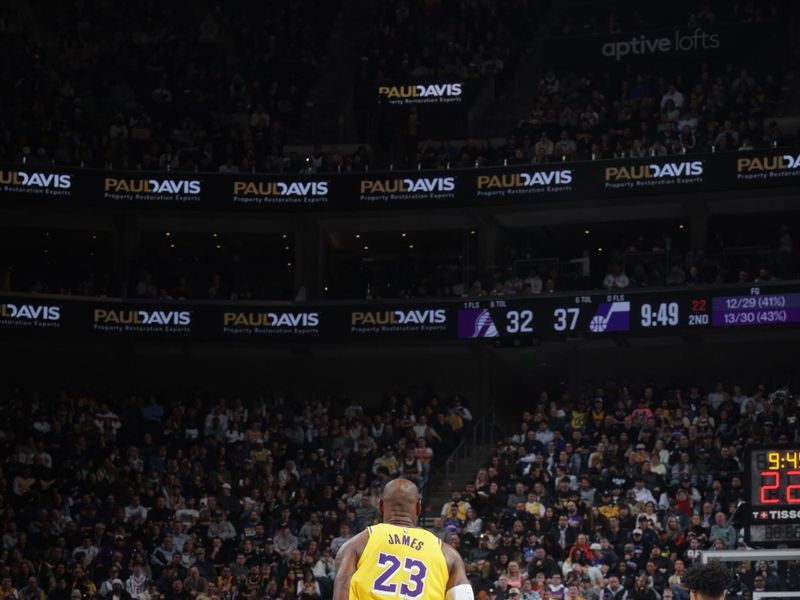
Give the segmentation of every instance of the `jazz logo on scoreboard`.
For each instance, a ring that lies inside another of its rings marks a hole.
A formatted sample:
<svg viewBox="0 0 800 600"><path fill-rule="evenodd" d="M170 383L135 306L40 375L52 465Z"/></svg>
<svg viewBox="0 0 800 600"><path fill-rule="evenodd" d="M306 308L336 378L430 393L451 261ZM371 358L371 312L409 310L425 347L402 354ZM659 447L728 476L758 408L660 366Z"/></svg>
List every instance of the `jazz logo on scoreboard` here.
<svg viewBox="0 0 800 600"><path fill-rule="evenodd" d="M630 301L614 301L612 302L604 302L599 305L595 314L592 318L589 325L589 330L594 333L615 332L620 332L629 331L630 327Z"/></svg>
<svg viewBox="0 0 800 600"><path fill-rule="evenodd" d="M458 311L458 336L463 339L474 338L493 338L499 336L498 330L489 310L485 308L479 308L477 309L463 309Z"/></svg>

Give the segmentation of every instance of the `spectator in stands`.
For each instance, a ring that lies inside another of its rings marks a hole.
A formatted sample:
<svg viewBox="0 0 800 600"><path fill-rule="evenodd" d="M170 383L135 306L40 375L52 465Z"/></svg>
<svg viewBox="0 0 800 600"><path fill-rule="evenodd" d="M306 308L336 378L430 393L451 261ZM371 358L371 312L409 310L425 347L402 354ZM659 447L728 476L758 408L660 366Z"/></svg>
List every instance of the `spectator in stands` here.
<svg viewBox="0 0 800 600"><path fill-rule="evenodd" d="M553 155L560 160L571 160L575 158L576 154L576 143L570 138L569 134L566 130L562 130L560 134L558 142L556 142Z"/></svg>
<svg viewBox="0 0 800 600"><path fill-rule="evenodd" d="M718 539L721 539L726 549L734 549L736 542L736 531L727 521L726 515L722 512L717 512L714 518L714 525L711 526L709 533L709 540L713 542Z"/></svg>
<svg viewBox="0 0 800 600"><path fill-rule="evenodd" d="M608 290L621 289L627 288L629 284L629 280L626 274L622 270L621 265L616 263L611 266L611 272L606 275L603 282L603 287Z"/></svg>

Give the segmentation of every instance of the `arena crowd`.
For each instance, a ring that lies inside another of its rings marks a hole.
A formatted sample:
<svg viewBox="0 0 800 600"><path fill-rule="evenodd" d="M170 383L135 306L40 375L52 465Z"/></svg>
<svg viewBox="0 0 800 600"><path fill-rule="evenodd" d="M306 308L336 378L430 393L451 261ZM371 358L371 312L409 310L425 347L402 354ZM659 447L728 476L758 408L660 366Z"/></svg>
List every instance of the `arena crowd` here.
<svg viewBox="0 0 800 600"><path fill-rule="evenodd" d="M383 484L400 474L424 486L434 465L454 448L473 416L459 396L443 402L432 391L415 397L389 396L375 411L339 398L304 403L291 398L190 398L181 401L151 396L98 397L90 394L42 394L16 389L6 394L2 407L0 501L0 585L4 600L151 600L316 599L330 597L336 551L348 538L379 519L377 503ZM736 523L742 488L741 449L753 440L798 441L800 401L783 388L746 387L717 382L707 392L700 388L600 386L575 399L566 394L556 399L544 392L526 407L516 431L503 437L485 467L441 508L432 530L460 550L479 597L537 600L687 600L682 574L706 548L745 548ZM799 561L776 565L743 561L736 569L735 598L748 598L753 591L798 586Z"/></svg>
<svg viewBox="0 0 800 600"><path fill-rule="evenodd" d="M458 396L443 402L432 391L420 391L415 397L387 395L375 411L336 397L307 403L294 398L158 398L154 396L96 396L86 393L41 394L17 389L4 394L0 430L0 541L0 590L3 600L222 600L275 598L312 600L330 596L336 551L345 540L379 518L377 507L382 485L399 474L424 487L437 462L455 447L472 415Z"/></svg>
<svg viewBox="0 0 800 600"><path fill-rule="evenodd" d="M575 398L566 393L556 398L544 392L527 406L515 431L498 442L495 452L473 481L454 491L434 523L435 532L462 551L471 580L481 596L503 600L686 600L690 597L682 579L686 569L699 562L702 549L748 549L740 533L740 506L745 497L742 462L744 447L755 442L800 442L800 396L793 397L787 389L758 385L753 388L716 381L707 391L699 387L646 386L637 390L624 383L600 385ZM731 563L735 578L729 597L748 600L754 591L796 589L800 581L800 560L775 563L749 561L743 552L741 563Z"/></svg>

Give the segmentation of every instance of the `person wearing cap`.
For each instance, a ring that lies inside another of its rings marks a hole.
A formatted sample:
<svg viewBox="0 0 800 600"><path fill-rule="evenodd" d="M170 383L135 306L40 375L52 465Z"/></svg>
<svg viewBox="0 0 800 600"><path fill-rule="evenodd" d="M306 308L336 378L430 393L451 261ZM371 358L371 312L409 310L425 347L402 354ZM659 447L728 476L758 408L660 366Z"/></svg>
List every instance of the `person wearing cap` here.
<svg viewBox="0 0 800 600"><path fill-rule="evenodd" d="M242 504L239 498L232 494L232 487L230 483L226 482L221 485L221 494L217 499L218 504L233 520L237 520L242 510Z"/></svg>
<svg viewBox="0 0 800 600"><path fill-rule="evenodd" d="M400 464L395 454L394 449L391 445L386 445L384 448L383 453L373 461L372 470L373 475L377 475L380 468L384 468L390 477L398 476Z"/></svg>
<svg viewBox="0 0 800 600"><path fill-rule="evenodd" d="M677 521L681 530L685 532L690 526L690 518L693 512L688 496L684 491L679 489L676 494L676 498L669 498L667 509L664 511L662 519L662 526L666 527L669 519L674 517Z"/></svg>
<svg viewBox="0 0 800 600"><path fill-rule="evenodd" d="M603 548L602 544L598 542L592 542L589 547L589 548L592 553L593 558L598 558L602 554Z"/></svg>
<svg viewBox="0 0 800 600"><path fill-rule="evenodd" d="M511 587L508 591L508 596L509 600L520 600L520 589L516 587Z"/></svg>
<svg viewBox="0 0 800 600"><path fill-rule="evenodd" d="M131 596L125 589L124 584L120 578L116 578L112 580L112 587L111 591L104 596L105 600L131 600Z"/></svg>
<svg viewBox="0 0 800 600"><path fill-rule="evenodd" d="M78 589L73 589L70 596L71 600L82 600L83 596L83 593Z"/></svg>
<svg viewBox="0 0 800 600"><path fill-rule="evenodd" d="M113 581L119 577L119 568L113 564L108 571L108 578L104 581L103 581L99 587L98 592L101 596L105 597L108 593L112 591Z"/></svg>
<svg viewBox="0 0 800 600"><path fill-rule="evenodd" d="M580 597L584 598L586 600L600 600L600 595L601 591L599 587L594 584L592 577L588 574L582 574L579 580L578 588ZM600 577L602 581L602 574Z"/></svg>
<svg viewBox="0 0 800 600"><path fill-rule="evenodd" d="M286 558L290 555L293 550L299 547L299 541L297 537L292 534L288 522L282 522L279 526L273 538L272 538L275 550L277 552L282 556Z"/></svg>
<svg viewBox="0 0 800 600"><path fill-rule="evenodd" d="M637 562L644 559L649 555L650 543L644 540L643 531L640 527L637 527L632 530L629 542L626 546L626 556L630 549L631 558Z"/></svg>
<svg viewBox="0 0 800 600"><path fill-rule="evenodd" d="M225 541L230 541L235 540L238 536L235 528L232 523L228 520L223 510L216 510L214 513L214 517L212 523L208 526L207 535L208 539L219 538Z"/></svg>
<svg viewBox="0 0 800 600"><path fill-rule="evenodd" d="M633 489L635 495L636 501L643 504L650 502L657 503L650 489L645 487L645 479L640 475L635 477L635 481Z"/></svg>
<svg viewBox="0 0 800 600"><path fill-rule="evenodd" d="M485 579L491 566L489 560L493 552L489 546L489 536L484 533L478 537L478 545L470 549L465 559L465 564L468 572L473 573L477 572Z"/></svg>
<svg viewBox="0 0 800 600"><path fill-rule="evenodd" d="M605 489L600 494L600 500L598 508L598 512L607 519L619 516L619 509L618 505L612 502L611 490Z"/></svg>

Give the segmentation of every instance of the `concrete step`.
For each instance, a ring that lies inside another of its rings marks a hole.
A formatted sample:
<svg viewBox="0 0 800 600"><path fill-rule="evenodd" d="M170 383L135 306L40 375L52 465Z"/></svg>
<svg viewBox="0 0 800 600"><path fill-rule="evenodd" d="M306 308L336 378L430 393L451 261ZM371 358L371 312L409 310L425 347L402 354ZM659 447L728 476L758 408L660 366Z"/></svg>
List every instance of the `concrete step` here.
<svg viewBox="0 0 800 600"><path fill-rule="evenodd" d="M427 497L425 504L429 511L437 512L445 502L449 500L453 490L462 488L468 483L473 481L478 470L484 466L494 447L490 444L469 448L469 456L459 459L456 465L446 474L443 467L438 470L438 474L434 474L429 483Z"/></svg>

